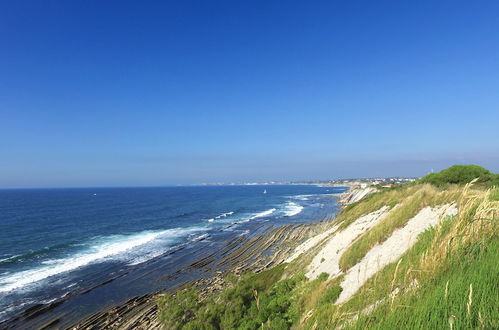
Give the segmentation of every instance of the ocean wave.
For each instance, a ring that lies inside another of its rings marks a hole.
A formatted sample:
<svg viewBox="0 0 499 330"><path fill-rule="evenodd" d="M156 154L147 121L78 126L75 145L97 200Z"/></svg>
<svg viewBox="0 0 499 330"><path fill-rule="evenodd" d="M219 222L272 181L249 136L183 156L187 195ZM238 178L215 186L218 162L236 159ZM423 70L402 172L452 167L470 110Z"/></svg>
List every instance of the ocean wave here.
<svg viewBox="0 0 499 330"><path fill-rule="evenodd" d="M297 200L306 201L310 199L310 197L315 196L313 195L310 194L306 195L299 195L289 196L292 198Z"/></svg>
<svg viewBox="0 0 499 330"><path fill-rule="evenodd" d="M276 208L272 208L272 209L267 210L256 214L254 215L249 218L250 220L258 218L265 217L271 215L275 210L276 212Z"/></svg>
<svg viewBox="0 0 499 330"><path fill-rule="evenodd" d="M276 208L272 208L258 213L250 214L246 214L244 218L241 218L237 221L232 222L232 225L236 225L242 223L248 222L254 219L266 217L270 215L276 211L277 210Z"/></svg>
<svg viewBox="0 0 499 330"><path fill-rule="evenodd" d="M131 259L127 262L128 267L129 266L133 266L138 265L160 256L169 251L168 247L167 249L163 248L164 249L157 249L153 250L141 255Z"/></svg>
<svg viewBox="0 0 499 330"><path fill-rule="evenodd" d="M189 241L193 242L197 242L205 239L209 237L210 237L210 235L206 233L204 234L202 234L194 237Z"/></svg>
<svg viewBox="0 0 499 330"><path fill-rule="evenodd" d="M229 216L235 213L234 211L229 211L231 212L226 212L219 215L213 218L211 218L206 221L211 222L212 222L219 219L228 217Z"/></svg>
<svg viewBox="0 0 499 330"><path fill-rule="evenodd" d="M48 260L42 261L41 263L45 265L50 265L57 264L63 262L64 262L65 259L50 259Z"/></svg>
<svg viewBox="0 0 499 330"><path fill-rule="evenodd" d="M45 256L56 251L60 251L67 248L69 246L76 246L76 244L60 243L48 246L34 250L29 250L22 254L15 255L5 258L0 259L0 265L5 265L16 264L27 261L41 259Z"/></svg>
<svg viewBox="0 0 499 330"><path fill-rule="evenodd" d="M104 237L100 239L86 250L61 259L49 260L42 261L42 265L35 268L17 272L0 278L0 293L4 293L30 285L41 281L53 276L72 271L91 264L111 259L127 253L133 250L159 239L164 243L173 243L180 237L207 229L202 227L191 227L189 228L177 228L158 231L146 231L134 234L126 235L116 235Z"/></svg>
<svg viewBox="0 0 499 330"><path fill-rule="evenodd" d="M26 300L20 303L12 305L3 309L4 310L0 310L0 321L4 321L3 316L13 312L21 310L24 307L28 305L30 305L36 302L35 300L31 299L26 299Z"/></svg>
<svg viewBox="0 0 499 330"><path fill-rule="evenodd" d="M0 264L5 263L11 261L20 257L22 255L15 255L5 258L0 259Z"/></svg>
<svg viewBox="0 0 499 330"><path fill-rule="evenodd" d="M304 207L293 202L287 202L284 208L284 215L289 217L294 216L298 214L302 211Z"/></svg>
<svg viewBox="0 0 499 330"><path fill-rule="evenodd" d="M234 223L227 226L225 226L220 230L226 232L228 231L229 232L235 231L233 230L237 227L237 223Z"/></svg>
<svg viewBox="0 0 499 330"><path fill-rule="evenodd" d="M238 235L239 237L247 235L250 233L250 230L245 230L243 231Z"/></svg>

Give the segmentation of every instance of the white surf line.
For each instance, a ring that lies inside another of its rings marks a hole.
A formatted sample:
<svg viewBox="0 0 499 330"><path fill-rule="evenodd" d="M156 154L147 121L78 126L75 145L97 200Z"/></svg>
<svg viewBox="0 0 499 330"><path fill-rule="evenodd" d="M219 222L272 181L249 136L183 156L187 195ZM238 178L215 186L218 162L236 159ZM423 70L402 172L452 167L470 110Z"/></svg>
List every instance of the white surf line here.
<svg viewBox="0 0 499 330"><path fill-rule="evenodd" d="M369 229L376 225L376 224L389 213L389 206L384 206L376 211L372 212L357 219L346 228L332 236L318 254L313 259L308 268L308 271L306 275L309 279L315 279L323 272L327 273L332 277L339 275L342 272L339 266L339 260L346 249L351 245L354 240Z"/></svg>
<svg viewBox="0 0 499 330"><path fill-rule="evenodd" d="M457 209L454 203L453 205L446 204L435 208L427 207L423 208L419 213L408 221L405 226L399 229L395 230L389 238L381 244L374 247L367 253L361 261L350 269L346 274L341 284L343 290L335 304L337 304L345 302L352 297L369 278L387 265L397 260L409 249L416 243L418 235L437 223L446 216L452 216L457 214Z"/></svg>
<svg viewBox="0 0 499 330"><path fill-rule="evenodd" d="M254 215L255 216L250 217L250 221L252 219L254 219L262 217L268 216L273 213L273 212L277 210L274 208L267 210Z"/></svg>
<svg viewBox="0 0 499 330"><path fill-rule="evenodd" d="M290 217L298 214L302 211L304 207L293 202L287 202L285 206L285 212L284 210L285 216L286 216Z"/></svg>
<svg viewBox="0 0 499 330"><path fill-rule="evenodd" d="M213 222L215 220L227 217L235 213L234 211L229 211L231 212L222 213L222 214L217 216L213 218L208 219L207 221L209 222Z"/></svg>
<svg viewBox="0 0 499 330"><path fill-rule="evenodd" d="M145 231L134 234L124 235L109 236L109 241L104 241L93 246L86 250L64 258L52 261L48 260L43 265L39 267L17 272L0 278L0 293L8 292L44 280L49 277L72 271L90 264L101 261L119 254L127 252L161 237L176 239L180 236L184 236L205 229L202 227L189 227L187 228L176 228L159 231Z"/></svg>

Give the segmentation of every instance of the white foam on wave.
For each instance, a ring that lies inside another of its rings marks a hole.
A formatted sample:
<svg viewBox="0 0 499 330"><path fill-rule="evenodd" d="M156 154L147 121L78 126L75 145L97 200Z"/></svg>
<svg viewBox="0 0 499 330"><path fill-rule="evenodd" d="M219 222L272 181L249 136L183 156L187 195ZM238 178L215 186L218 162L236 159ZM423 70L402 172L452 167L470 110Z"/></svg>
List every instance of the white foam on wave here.
<svg viewBox="0 0 499 330"><path fill-rule="evenodd" d="M22 255L14 255L9 257L1 259L0 258L0 263L3 263L11 260L20 256Z"/></svg>
<svg viewBox="0 0 499 330"><path fill-rule="evenodd" d="M209 237L210 237L210 235L206 233L204 234L203 234L196 236L191 239L191 242L197 242L205 239Z"/></svg>
<svg viewBox="0 0 499 330"><path fill-rule="evenodd" d="M256 214L251 217L250 216L250 220L254 219L268 216L272 214L272 213L277 210L274 208L267 210Z"/></svg>
<svg viewBox="0 0 499 330"><path fill-rule="evenodd" d="M129 260L127 263L128 266L132 266L140 264L159 256L162 255L172 248L159 248L144 253Z"/></svg>
<svg viewBox="0 0 499 330"><path fill-rule="evenodd" d="M238 236L241 236L239 237L247 235L250 233L250 230L245 230L241 232Z"/></svg>
<svg viewBox="0 0 499 330"><path fill-rule="evenodd" d="M90 264L100 262L114 258L129 252L133 249L138 248L155 240L161 239L162 243L173 243L180 236L184 236L188 234L207 229L200 227L192 227L188 228L177 228L159 231L146 231L129 235L115 235L106 237L99 239L97 243L91 246L85 251L60 259L43 261L42 266L35 268L17 272L0 278L0 293L4 293L30 285L41 281L53 276L72 271Z"/></svg>
<svg viewBox="0 0 499 330"><path fill-rule="evenodd" d="M302 211L304 207L293 202L287 202L284 208L284 214L289 217L294 216L298 214Z"/></svg>
<svg viewBox="0 0 499 330"><path fill-rule="evenodd" d="M40 262L45 265L51 265L59 263L64 261L64 259L51 259L47 260Z"/></svg>
<svg viewBox="0 0 499 330"><path fill-rule="evenodd" d="M257 213L249 214L245 214L241 217L235 221L232 222L230 226L226 227L223 228L224 231L231 231L233 227L238 225L239 224L248 222L254 219L265 217L269 216L270 215L276 211L276 207L271 209L267 210Z"/></svg>
<svg viewBox="0 0 499 330"><path fill-rule="evenodd" d="M298 200L306 201L310 199L310 197L314 196L315 195L310 195L310 194L308 195L301 195L289 196L292 198Z"/></svg>
<svg viewBox="0 0 499 330"><path fill-rule="evenodd" d="M223 218L225 218L235 213L234 211L229 211L231 212L226 212L219 215L213 218L208 219L207 221L210 222L214 222L216 220Z"/></svg>
<svg viewBox="0 0 499 330"><path fill-rule="evenodd" d="M4 310L0 310L0 321L4 321L3 316L8 314L12 312L21 310L23 307L34 303L36 301L31 299L27 299L17 304L13 304L8 307L3 309Z"/></svg>

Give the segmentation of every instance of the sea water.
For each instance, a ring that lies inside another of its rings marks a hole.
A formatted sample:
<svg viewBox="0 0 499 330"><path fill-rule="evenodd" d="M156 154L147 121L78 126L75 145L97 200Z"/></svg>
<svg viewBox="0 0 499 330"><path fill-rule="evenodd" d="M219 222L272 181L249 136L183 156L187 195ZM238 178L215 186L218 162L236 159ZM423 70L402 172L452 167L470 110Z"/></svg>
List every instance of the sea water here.
<svg viewBox="0 0 499 330"><path fill-rule="evenodd" d="M241 186L209 186L134 188L29 189L0 190L0 320L4 320L33 305L46 304L65 296L73 295L81 297L72 305L66 302L66 308L77 308L84 314L138 295L169 288L172 281L168 279L168 273L183 274L175 266L199 255L199 251L214 249L222 242L246 233L263 224L276 226L320 221L333 217L338 208L331 195L345 189L312 185L245 185ZM99 287L90 298L81 298L83 292ZM190 279L188 273L176 277L175 284Z"/></svg>

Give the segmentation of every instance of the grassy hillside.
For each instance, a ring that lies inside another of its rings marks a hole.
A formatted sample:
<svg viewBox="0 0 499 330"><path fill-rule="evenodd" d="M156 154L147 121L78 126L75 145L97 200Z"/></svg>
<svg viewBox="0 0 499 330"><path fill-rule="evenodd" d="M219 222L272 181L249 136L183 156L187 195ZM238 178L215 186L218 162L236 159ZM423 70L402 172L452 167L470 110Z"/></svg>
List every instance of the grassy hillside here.
<svg viewBox="0 0 499 330"><path fill-rule="evenodd" d="M219 294L201 300L195 288L187 288L176 293L164 295L158 302L162 322L170 329L289 329L329 329L337 327L349 329L389 329L412 328L442 329L499 328L499 266L499 240L497 228L499 213L499 188L475 188L475 183L464 185L441 184L433 185L422 179L418 184L390 189L372 195L345 208L335 220L339 230L346 228L358 218L387 205L393 210L376 225L356 239L342 255L340 265L344 273L332 278L326 272L313 281L304 277L310 257L318 250L313 249L289 264L283 264L258 274L248 274L238 279L230 278L226 289ZM444 219L438 225L427 230L419 236L417 242L396 261L383 268L366 282L349 300L342 304L334 304L342 291L341 282L344 274L374 246L382 242L424 207L452 203L457 204L458 214Z"/></svg>
<svg viewBox="0 0 499 330"><path fill-rule="evenodd" d="M403 226L408 220L416 215L423 207L430 206L437 206L456 199L459 195L460 191L457 187L453 187L447 190L440 190L428 185L417 185L419 186L408 187L407 189L395 190L392 196L392 200L397 202L398 207L385 218L380 223L358 239L350 247L343 255L340 261L340 265L343 270L347 270L361 260L370 249L375 245L381 243L389 237L395 229Z"/></svg>

